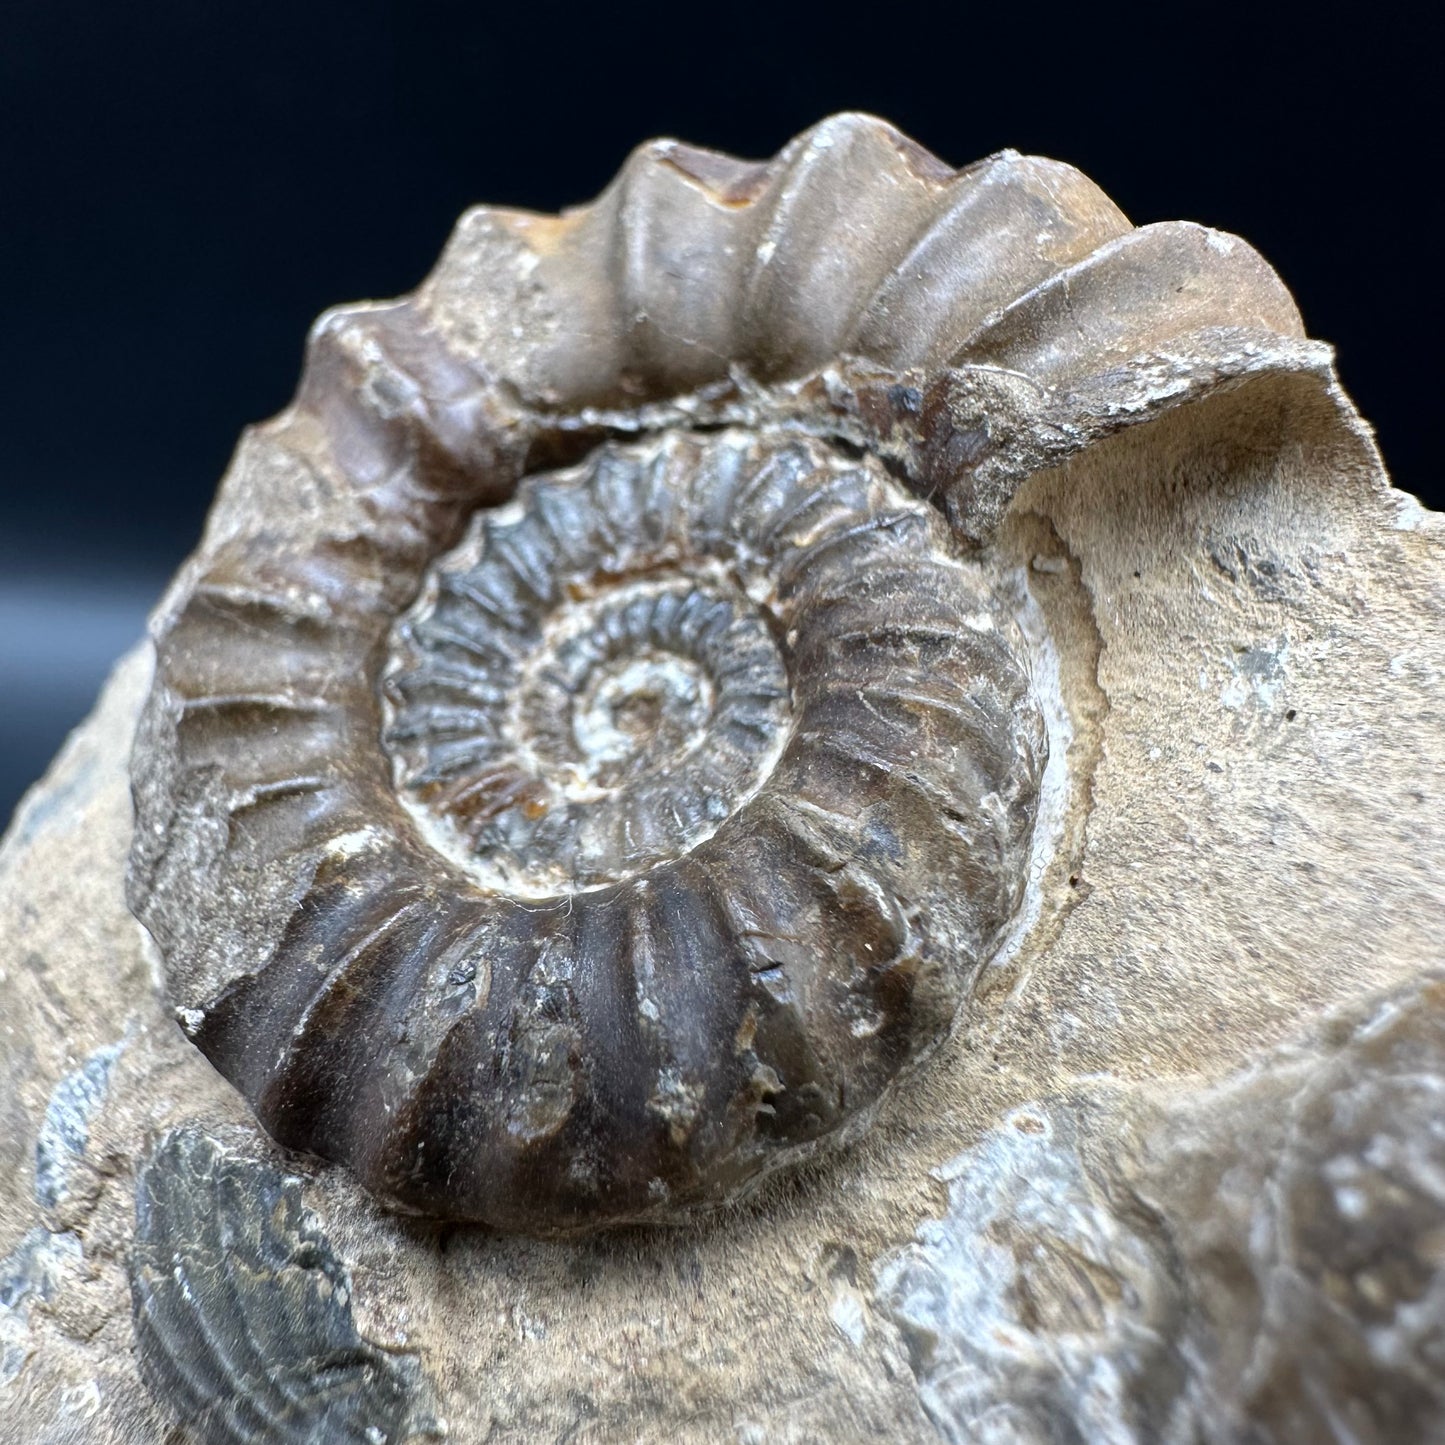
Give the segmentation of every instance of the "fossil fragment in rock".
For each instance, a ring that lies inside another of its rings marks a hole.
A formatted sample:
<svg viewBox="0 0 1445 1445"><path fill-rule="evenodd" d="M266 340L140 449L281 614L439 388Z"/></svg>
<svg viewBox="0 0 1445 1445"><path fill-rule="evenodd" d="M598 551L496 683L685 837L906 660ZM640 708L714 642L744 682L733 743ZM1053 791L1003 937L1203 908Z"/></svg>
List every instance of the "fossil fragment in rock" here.
<svg viewBox="0 0 1445 1445"><path fill-rule="evenodd" d="M328 1239L302 1206L300 1181L229 1150L197 1129L179 1128L162 1136L141 1169L138 1182L136 1244L128 1263L139 1364L152 1393L179 1414L192 1437L209 1442L355 1440L432 1440L446 1434L432 1413L430 1388L415 1356L378 1347L359 1335L352 1318L350 1280Z"/></svg>
<svg viewBox="0 0 1445 1445"><path fill-rule="evenodd" d="M411 299L331 313L316 326L297 403L243 442L198 552L156 620L157 676L135 748L130 905L159 944L177 1017L280 1142L345 1162L380 1199L407 1210L545 1234L685 1215L736 1196L784 1161L857 1135L894 1079L943 1038L1023 896L1047 742L1017 631L973 559L1023 477L1108 432L1238 378L1253 336L1299 335L1289 296L1248 246L1186 224L1135 229L1076 171L1007 153L955 173L880 122L846 115L825 123L761 166L665 142L643 147L595 205L556 219L482 209L467 215L436 272Z"/></svg>

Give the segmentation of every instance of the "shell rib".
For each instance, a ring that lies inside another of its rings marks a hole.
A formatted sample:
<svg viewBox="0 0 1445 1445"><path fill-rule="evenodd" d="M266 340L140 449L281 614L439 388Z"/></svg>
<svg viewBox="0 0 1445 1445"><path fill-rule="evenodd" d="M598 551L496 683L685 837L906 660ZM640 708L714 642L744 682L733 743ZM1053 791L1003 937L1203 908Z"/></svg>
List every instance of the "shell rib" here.
<svg viewBox="0 0 1445 1445"><path fill-rule="evenodd" d="M315 328L297 404L244 441L197 554L155 621L157 675L135 747L131 907L159 943L179 1020L280 1142L345 1162L377 1197L401 1209L546 1234L685 1215L735 1197L784 1161L857 1136L893 1080L941 1040L1022 897L1046 744L1016 630L968 560L1026 471L1108 427L1110 369L1220 328L1299 334L1288 294L1243 243L1183 224L1136 230L1072 169L1007 153L955 173L877 120L847 115L824 123L761 166L661 141L640 150L595 205L557 219L480 209L464 218L437 271L411 300L328 313Z"/></svg>

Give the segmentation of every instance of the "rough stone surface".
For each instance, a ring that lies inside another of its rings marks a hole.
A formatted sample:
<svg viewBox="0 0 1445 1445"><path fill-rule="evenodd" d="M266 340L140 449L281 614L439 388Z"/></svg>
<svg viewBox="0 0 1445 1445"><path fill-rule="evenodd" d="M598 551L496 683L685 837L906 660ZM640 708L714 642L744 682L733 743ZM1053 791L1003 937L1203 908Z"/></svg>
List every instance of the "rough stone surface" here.
<svg viewBox="0 0 1445 1445"><path fill-rule="evenodd" d="M964 1025L848 1151L771 1182L749 1202L696 1225L550 1243L405 1220L378 1209L342 1169L274 1146L170 1015L153 952L123 902L132 821L126 761L153 664L145 647L122 662L97 707L20 810L0 853L0 1438L40 1441L250 1440L265 1401L340 1440L817 1442L1414 1441L1439 1437L1445 1409L1445 716L1445 526L1387 485L1367 431L1336 386L1323 347L1256 331L1213 334L1212 348L1148 346L1016 410L1018 446L1001 443L986 565L1034 643L1040 696L1055 699L1044 836L1018 934L984 972ZM224 1298L276 1369L203 1341L218 1293L196 1304L197 1366L178 1387L158 1364L184 1330L153 1332L146 1289L180 1300L177 1272L227 1280ZM463 345L491 302L476 289L518 234L471 218L430 301ZM156 1223L182 1161L224 1204L203 1229ZM336 1351L335 1396L282 1368ZM1048 375L1020 323L1014 363ZM212 526L223 534L243 504L235 492ZM285 479L262 470L250 506Z"/></svg>

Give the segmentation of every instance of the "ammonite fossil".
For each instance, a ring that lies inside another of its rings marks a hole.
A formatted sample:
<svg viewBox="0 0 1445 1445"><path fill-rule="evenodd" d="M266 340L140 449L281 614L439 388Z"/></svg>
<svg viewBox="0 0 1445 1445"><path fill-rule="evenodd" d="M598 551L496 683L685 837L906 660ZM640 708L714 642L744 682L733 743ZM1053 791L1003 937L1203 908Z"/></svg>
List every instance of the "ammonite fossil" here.
<svg viewBox="0 0 1445 1445"><path fill-rule="evenodd" d="M1071 168L1006 153L956 173L872 118L838 117L760 166L666 142L642 148L596 204L557 219L483 209L466 216L438 270L411 299L332 312L316 326L297 403L244 441L198 552L156 621L157 676L135 750L131 906L159 944L178 1019L281 1143L345 1162L379 1198L400 1209L544 1234L681 1216L735 1197L782 1162L857 1136L892 1082L943 1039L1022 899L1047 741L1018 632L974 560L1022 476L1147 410L1111 408L1108 370L1149 343L1223 326L1299 332L1289 297L1249 248L1185 224L1137 229ZM1229 383L1199 344L1159 393Z"/></svg>

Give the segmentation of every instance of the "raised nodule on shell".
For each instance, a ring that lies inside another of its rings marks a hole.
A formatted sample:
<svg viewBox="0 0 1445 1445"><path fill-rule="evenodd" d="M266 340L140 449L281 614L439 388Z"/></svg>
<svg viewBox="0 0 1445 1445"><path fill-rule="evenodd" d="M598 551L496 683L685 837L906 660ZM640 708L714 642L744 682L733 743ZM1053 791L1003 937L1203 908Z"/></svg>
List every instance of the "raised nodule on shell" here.
<svg viewBox="0 0 1445 1445"><path fill-rule="evenodd" d="M1192 226L1132 229L1102 195L1069 168L1007 154L954 173L876 120L840 116L760 167L662 142L641 150L596 205L557 219L479 210L465 218L438 271L412 300L329 314L316 328L297 405L245 441L198 553L156 624L157 675L133 759L137 820L128 896L161 948L179 1019L280 1142L346 1162L378 1197L405 1209L544 1233L679 1216L730 1198L788 1158L856 1135L896 1075L940 1040L1022 897L1046 742L1016 632L969 559L1027 472L1148 411L1110 408L1110 373L1191 334L1194 371L1169 393L1227 383L1207 366L1211 330L1299 331L1289 297L1247 246Z"/></svg>

